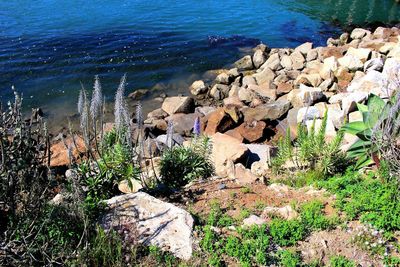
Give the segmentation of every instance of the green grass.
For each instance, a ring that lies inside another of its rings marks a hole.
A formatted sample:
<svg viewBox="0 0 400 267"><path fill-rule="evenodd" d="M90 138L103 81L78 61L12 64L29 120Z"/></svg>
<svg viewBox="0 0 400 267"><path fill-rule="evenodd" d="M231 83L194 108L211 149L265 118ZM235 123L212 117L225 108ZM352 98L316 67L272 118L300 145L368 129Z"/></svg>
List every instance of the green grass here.
<svg viewBox="0 0 400 267"><path fill-rule="evenodd" d="M330 259L329 266L332 267L354 267L356 266L354 262L342 256L335 256L331 258Z"/></svg>

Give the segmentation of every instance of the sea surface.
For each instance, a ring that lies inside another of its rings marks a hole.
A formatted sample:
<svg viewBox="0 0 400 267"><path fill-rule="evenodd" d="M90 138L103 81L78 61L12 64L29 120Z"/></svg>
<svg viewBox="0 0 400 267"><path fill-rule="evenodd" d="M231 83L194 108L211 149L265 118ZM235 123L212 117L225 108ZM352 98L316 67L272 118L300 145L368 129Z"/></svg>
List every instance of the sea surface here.
<svg viewBox="0 0 400 267"><path fill-rule="evenodd" d="M400 5L391 0L256 0L243 1L189 0L184 1L160 0L145 1L133 0L75 0L71 1L53 0L10 0L0 2L0 100L3 104L12 98L11 85L23 94L25 108L42 107L47 117L59 122L75 114L78 92L82 85L91 91L94 76L99 75L108 100L112 100L121 76L127 73L127 94L139 88L153 89L152 97L163 91L168 94L187 93L187 86L206 71L226 67L259 43L264 43L271 47L294 47L306 41L311 41L316 45L324 45L328 37L339 35L341 27L349 25L364 25L371 22L390 23L400 20ZM145 108L149 109L158 104L145 100Z"/></svg>

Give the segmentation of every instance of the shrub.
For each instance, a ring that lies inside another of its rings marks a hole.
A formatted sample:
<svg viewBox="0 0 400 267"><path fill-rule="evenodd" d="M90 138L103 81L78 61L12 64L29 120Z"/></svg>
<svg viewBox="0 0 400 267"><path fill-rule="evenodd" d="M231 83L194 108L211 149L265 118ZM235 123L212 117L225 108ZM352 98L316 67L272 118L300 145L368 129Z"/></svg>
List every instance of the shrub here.
<svg viewBox="0 0 400 267"><path fill-rule="evenodd" d="M356 266L354 262L348 259L343 256L335 256L331 258L330 257L330 261L329 266L332 267L354 267Z"/></svg>
<svg viewBox="0 0 400 267"><path fill-rule="evenodd" d="M209 152L205 152L204 150L208 151L208 141L195 141L197 142L201 142L201 146L196 143L189 147L177 146L172 147L164 151L160 164L160 172L162 177L162 181L168 186L173 187L179 187L184 185L195 179L202 178L207 178L213 174L213 166L209 158Z"/></svg>
<svg viewBox="0 0 400 267"><path fill-rule="evenodd" d="M296 267L301 266L301 259L298 253L287 250L282 250L278 252L278 258L281 266L286 267Z"/></svg>
<svg viewBox="0 0 400 267"><path fill-rule="evenodd" d="M306 236L306 231L303 224L298 220L293 220L273 219L270 225L270 233L275 243L281 246L288 246L295 245L297 241L301 240Z"/></svg>
<svg viewBox="0 0 400 267"><path fill-rule="evenodd" d="M324 216L323 211L324 205L319 201L311 201L311 202L304 204L301 208L301 221L304 225L306 229L311 230L324 230L333 226L335 222L333 218L331 219L328 218Z"/></svg>
<svg viewBox="0 0 400 267"><path fill-rule="evenodd" d="M295 166L297 170L317 170L326 176L337 173L343 170L348 163L345 162L345 155L341 152L340 147L343 138L343 134L339 132L333 140L329 142L325 142L325 134L327 123L327 111L322 121L320 129L317 131L315 128L315 119L309 132L304 124L299 124L297 130L298 136L296 142L292 143L289 128L285 137L278 142L278 151L277 155L272 162L272 167L275 172L281 172L285 163L290 162Z"/></svg>

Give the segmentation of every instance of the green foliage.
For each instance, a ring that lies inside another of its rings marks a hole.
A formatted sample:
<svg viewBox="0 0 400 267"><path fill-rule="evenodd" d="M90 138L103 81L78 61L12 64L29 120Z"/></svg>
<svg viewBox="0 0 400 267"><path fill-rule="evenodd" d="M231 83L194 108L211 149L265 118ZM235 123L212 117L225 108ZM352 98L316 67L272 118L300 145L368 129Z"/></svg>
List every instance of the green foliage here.
<svg viewBox="0 0 400 267"><path fill-rule="evenodd" d="M400 196L397 184L389 183L382 183L373 177L364 176L349 169L345 175L333 177L324 182L320 182L320 185L335 193L337 197L336 205L347 214L349 219L359 218L363 221L371 224L380 229L388 231L400 230L400 207L398 204Z"/></svg>
<svg viewBox="0 0 400 267"><path fill-rule="evenodd" d="M298 220L293 220L273 219L270 225L270 233L272 237L274 242L281 246L290 246L295 245L297 241L301 240L305 237L306 233L306 229L305 229L303 224Z"/></svg>
<svg viewBox="0 0 400 267"><path fill-rule="evenodd" d="M213 174L214 169L209 157L210 153L204 153L205 148L204 141L198 141L202 145L194 145L190 147L176 146L166 150L163 154L160 163L160 171L164 184L171 187L179 187L185 185L194 179L203 178L207 178Z"/></svg>
<svg viewBox="0 0 400 267"><path fill-rule="evenodd" d="M291 250L282 250L278 252L278 258L281 266L286 267L297 267L302 265L301 263L301 259L298 253L290 251Z"/></svg>
<svg viewBox="0 0 400 267"><path fill-rule="evenodd" d="M301 207L301 221L307 230L324 230L331 227L335 224L335 219L333 218L328 218L324 216L323 211L324 205L319 201L312 201L305 204Z"/></svg>
<svg viewBox="0 0 400 267"><path fill-rule="evenodd" d="M400 266L400 259L399 257L387 256L384 258L384 262L385 266L393 267L398 266Z"/></svg>
<svg viewBox="0 0 400 267"><path fill-rule="evenodd" d="M349 149L347 153L350 158L357 158L356 168L361 168L369 165L373 163L372 156L378 154L378 148L372 141L373 129L377 124L380 119L384 119L388 114L387 111L390 106L390 101L387 106L381 98L375 95L371 94L368 99L368 105L357 104L358 110L362 113L363 121L359 121L353 122L347 124L342 127L341 131L357 136L360 139L354 143Z"/></svg>
<svg viewBox="0 0 400 267"><path fill-rule="evenodd" d="M289 128L284 139L280 140L278 146L278 153L272 163L273 170L276 172L281 172L284 164L291 161L297 170L316 170L320 172L325 176L337 173L343 170L347 164L345 161L345 155L341 152L340 148L343 138L343 133L338 133L332 141L328 142L325 141L325 135L327 123L327 112L325 114L320 127L317 131L315 125L316 121L314 120L309 132L306 125L300 124L298 125L297 134L297 139L293 144L291 140L290 132Z"/></svg>
<svg viewBox="0 0 400 267"><path fill-rule="evenodd" d="M330 257L330 261L329 266L332 267L354 267L356 266L354 262L342 256L335 256L331 258Z"/></svg>

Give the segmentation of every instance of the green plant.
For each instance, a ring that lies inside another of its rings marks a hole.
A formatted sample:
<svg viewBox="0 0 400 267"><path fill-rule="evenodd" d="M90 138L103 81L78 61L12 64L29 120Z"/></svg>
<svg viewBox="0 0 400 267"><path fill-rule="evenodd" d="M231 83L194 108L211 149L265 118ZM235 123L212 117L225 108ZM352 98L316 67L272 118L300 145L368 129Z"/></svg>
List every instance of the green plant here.
<svg viewBox="0 0 400 267"><path fill-rule="evenodd" d="M278 252L278 258L281 266L286 267L296 267L301 266L301 259L298 253L290 251L291 250L282 250Z"/></svg>
<svg viewBox="0 0 400 267"><path fill-rule="evenodd" d="M326 111L324 117L320 123L318 130L316 126L316 120L314 120L309 130L308 130L305 124L299 124L297 130L297 139L293 144L291 140L290 130L288 129L285 138L281 139L278 144L278 151L277 155L272 162L272 167L275 172L281 172L288 166L284 167L286 163L290 163L298 170L317 170L325 176L337 173L343 170L347 164L345 160L345 154L339 149L343 139L343 133L339 132L334 139L329 142L325 142L325 135L327 124L327 113Z"/></svg>
<svg viewBox="0 0 400 267"><path fill-rule="evenodd" d="M198 153L198 149L190 147L176 146L166 150L163 154L160 163L160 171L164 184L168 186L175 187L179 187L184 185L195 179L202 178L207 178L213 174L213 166L211 162L208 157L209 154Z"/></svg>
<svg viewBox="0 0 400 267"><path fill-rule="evenodd" d="M356 266L354 262L348 259L343 256L333 256L335 257L331 257L330 260L329 266L332 267L354 267Z"/></svg>
<svg viewBox="0 0 400 267"><path fill-rule="evenodd" d="M281 246L288 246L295 245L297 241L301 240L306 236L306 231L303 224L298 220L293 220L273 219L270 224L270 233L272 237L274 242Z"/></svg>
<svg viewBox="0 0 400 267"><path fill-rule="evenodd" d="M241 188L240 191L244 194L252 193L251 192L251 188L249 186L245 186Z"/></svg>
<svg viewBox="0 0 400 267"><path fill-rule="evenodd" d="M331 227L335 224L335 222L333 218L328 218L324 216L323 211L324 205L319 201L312 201L302 205L301 210L300 218L306 229L313 230L324 230Z"/></svg>

